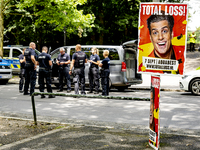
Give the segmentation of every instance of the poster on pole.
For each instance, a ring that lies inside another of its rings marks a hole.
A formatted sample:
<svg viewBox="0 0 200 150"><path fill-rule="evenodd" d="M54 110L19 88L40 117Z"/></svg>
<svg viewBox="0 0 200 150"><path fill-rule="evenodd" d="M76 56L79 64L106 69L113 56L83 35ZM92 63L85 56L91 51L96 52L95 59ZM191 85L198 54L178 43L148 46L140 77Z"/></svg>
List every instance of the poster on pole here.
<svg viewBox="0 0 200 150"><path fill-rule="evenodd" d="M187 18L188 12L187 14L188 7L187 9L187 4L175 3L140 3L138 35L139 39L138 40L138 64L137 69L138 73L164 74L175 75L183 75L184 71L185 61L186 57L187 31Z"/></svg>
<svg viewBox="0 0 200 150"><path fill-rule="evenodd" d="M159 104L160 90L160 76L151 76L151 84L150 101L150 109L149 126L149 145L156 150L158 150L159 146L159 142L160 128L159 108Z"/></svg>

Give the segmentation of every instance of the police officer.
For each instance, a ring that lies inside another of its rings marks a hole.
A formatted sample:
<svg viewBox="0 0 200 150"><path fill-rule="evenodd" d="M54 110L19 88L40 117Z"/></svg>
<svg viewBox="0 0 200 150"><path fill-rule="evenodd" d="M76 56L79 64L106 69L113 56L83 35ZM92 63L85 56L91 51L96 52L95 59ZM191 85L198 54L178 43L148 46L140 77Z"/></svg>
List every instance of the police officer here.
<svg viewBox="0 0 200 150"><path fill-rule="evenodd" d="M72 69L74 66L74 71L75 77L74 75L73 81L75 85L75 94L79 94L79 81L81 84L81 94L85 95L86 94L85 91L85 63L87 63L87 57L85 53L81 51L81 45L79 44L77 44L75 50L76 48L76 52L72 55L72 62L70 68L69 74L71 75L72 73Z"/></svg>
<svg viewBox="0 0 200 150"><path fill-rule="evenodd" d="M38 56L39 70L39 79L38 84L39 82L39 88L40 92L44 92L44 79L46 80L46 84L47 90L48 93L52 93L51 82L50 76L50 72L49 71L52 65L51 56L48 54L47 53L48 49L45 45L42 49L42 53ZM55 98L55 95L49 95L49 98ZM45 98L45 95L41 95L41 98Z"/></svg>
<svg viewBox="0 0 200 150"><path fill-rule="evenodd" d="M108 96L109 94L109 78L110 72L109 68L110 64L110 59L108 58L109 52L108 50L104 50L103 55L105 59L103 59L103 60L99 65L101 68L102 66L101 72L101 76L102 92L102 96Z"/></svg>
<svg viewBox="0 0 200 150"><path fill-rule="evenodd" d="M95 47L93 47L92 50L92 55L90 56L90 60L87 61L90 62L89 73L88 72L89 81L89 85L90 89L88 93L89 95L89 93L93 93L93 89L95 86L95 90L94 94L98 94L99 92L99 68L98 66L100 62L99 53L98 49Z"/></svg>
<svg viewBox="0 0 200 150"><path fill-rule="evenodd" d="M66 84L67 84L67 91L68 93L71 92L71 84L69 72L69 68L68 64L70 64L70 56L66 53L65 52L64 48L62 48L64 47L60 48L60 53L57 58L57 61L56 62L59 68L59 90L56 92L62 92L63 90L63 76L64 76Z"/></svg>
<svg viewBox="0 0 200 150"><path fill-rule="evenodd" d="M26 49L24 53L25 59L26 60L25 67L25 82L24 91L24 95L26 95L30 94L30 97L34 92L36 81L36 71L37 63L36 59L37 55L35 52L35 50L36 46L34 42L32 42L29 44L29 48ZM30 93L28 93L29 83L30 85Z"/></svg>
<svg viewBox="0 0 200 150"><path fill-rule="evenodd" d="M25 76L25 62L24 51L27 49L25 48L24 47L23 52L20 56L19 54L20 69L20 74L19 78L20 76L19 87L19 92L22 93L23 93L24 78Z"/></svg>

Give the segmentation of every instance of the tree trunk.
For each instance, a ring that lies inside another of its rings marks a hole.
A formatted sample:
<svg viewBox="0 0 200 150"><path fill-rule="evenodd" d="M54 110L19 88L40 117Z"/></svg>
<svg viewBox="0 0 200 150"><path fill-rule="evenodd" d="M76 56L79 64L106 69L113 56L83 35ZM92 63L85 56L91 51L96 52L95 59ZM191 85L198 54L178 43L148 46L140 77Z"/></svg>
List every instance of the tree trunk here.
<svg viewBox="0 0 200 150"><path fill-rule="evenodd" d="M3 17L3 12L4 0L1 0L0 9L0 57L4 58L3 57L3 37L4 25L2 24L4 24L3 20L4 22Z"/></svg>
<svg viewBox="0 0 200 150"><path fill-rule="evenodd" d="M101 23L101 26L104 27L104 15L103 17L104 14L102 10L101 10L99 14L99 18ZM104 36L104 32L102 29L101 32L99 36L99 44L102 45L103 45Z"/></svg>

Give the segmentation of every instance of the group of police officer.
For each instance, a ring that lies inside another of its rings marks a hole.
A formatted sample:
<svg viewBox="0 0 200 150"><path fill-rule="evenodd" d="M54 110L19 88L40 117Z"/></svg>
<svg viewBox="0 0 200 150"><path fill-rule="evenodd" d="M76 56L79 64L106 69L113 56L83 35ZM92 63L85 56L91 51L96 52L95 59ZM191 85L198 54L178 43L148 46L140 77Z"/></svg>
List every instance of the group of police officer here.
<svg viewBox="0 0 200 150"><path fill-rule="evenodd" d="M34 42L32 42L29 44L29 48L25 49L23 49L23 54L19 56L19 59L21 67L20 74L19 91L25 95L30 95L30 96L34 93L36 81L36 69L38 64L39 66L39 79L38 81L40 86L39 87L40 92L44 92L44 80L46 80L46 82L47 92L52 93L51 83L50 74L49 70L50 71L52 64L51 58L49 54L47 54L48 49L45 45L42 49L42 53L38 56L37 55L35 52L35 50L36 46ZM49 95L49 98L53 98L56 96L54 95ZM23 82L25 76L25 80L24 89L23 91ZM41 95L41 98L45 98L45 95ZM30 93L28 91L29 87L30 84Z"/></svg>
<svg viewBox="0 0 200 150"><path fill-rule="evenodd" d="M87 60L87 56L81 49L81 45L77 44L75 48L76 52L72 56L72 62L70 62L70 56L65 52L64 48L60 48L60 53L57 58L56 62L59 68L59 89L57 92L63 92L63 76L67 86L67 92L70 93L71 91L71 86L70 75L72 75L72 70L74 67L73 78L75 94L79 94L79 82L81 85L81 94L85 95L85 63L90 62L89 77L90 89L88 93L93 93L93 88L95 88L94 94L99 94L99 79L101 76L102 92L102 96L109 96L109 78L110 70L109 72L110 59L108 58L109 52L108 50L104 50L103 55L105 59L100 63L100 59L98 55L98 48L92 48L92 55L90 56L90 60ZM36 81L36 66L39 65L39 88L40 92L44 92L44 79L46 79L46 85L48 93L52 93L50 74L50 70L52 65L51 56L47 53L48 49L45 45L42 49L42 53L38 56L35 52L36 44L32 42L29 44L29 48L23 50L23 55L20 55L19 58L21 66L21 71L19 87L20 92L24 92L24 96L30 94L31 96L34 92ZM25 75L25 80L24 91L23 88L23 78ZM54 98L56 95L49 95L49 98ZM99 75L99 67L102 67L101 72ZM30 83L30 93L28 93L29 85ZM41 95L41 98L45 98L45 95Z"/></svg>

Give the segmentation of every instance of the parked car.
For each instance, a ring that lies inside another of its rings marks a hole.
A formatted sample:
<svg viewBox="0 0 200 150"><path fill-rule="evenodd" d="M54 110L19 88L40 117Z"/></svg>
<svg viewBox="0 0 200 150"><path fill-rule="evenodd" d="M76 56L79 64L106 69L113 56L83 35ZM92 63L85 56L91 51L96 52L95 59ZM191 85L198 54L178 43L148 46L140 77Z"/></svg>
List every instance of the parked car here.
<svg viewBox="0 0 200 150"><path fill-rule="evenodd" d="M12 71L13 74L19 74L20 72L20 68L19 55L22 54L23 51L22 50L20 47L3 47L3 59L7 61L9 64L10 62L10 64ZM37 50L35 50L36 54L38 55L41 53ZM23 48L25 48L24 46ZM28 46L27 47L28 49Z"/></svg>
<svg viewBox="0 0 200 150"><path fill-rule="evenodd" d="M196 71L189 72L185 74L179 82L180 89L191 92L192 94L196 95L200 95L200 70L196 70Z"/></svg>
<svg viewBox="0 0 200 150"><path fill-rule="evenodd" d="M141 74L137 74L137 40L135 40L127 42L120 46L99 45L81 45L82 51L86 52L87 58L90 58L92 48L95 47L99 49L99 54L100 60L103 60L103 50L109 50L110 66L110 80L109 84L110 88L111 86L116 88L119 90L123 90L134 84L141 84L142 82ZM50 53L53 63L51 79L52 79L52 84L54 84L58 87L59 83L58 72L58 67L56 63L56 60L58 56L60 47ZM70 59L72 59L72 56L75 51L75 46L64 46L65 52L69 54L70 55ZM86 85L89 85L88 73L89 71L89 62L85 64L85 73ZM73 78L71 75L71 79Z"/></svg>
<svg viewBox="0 0 200 150"><path fill-rule="evenodd" d="M8 80L12 78L12 69L10 68L10 64L6 61L0 58L0 84L5 84L9 81Z"/></svg>

